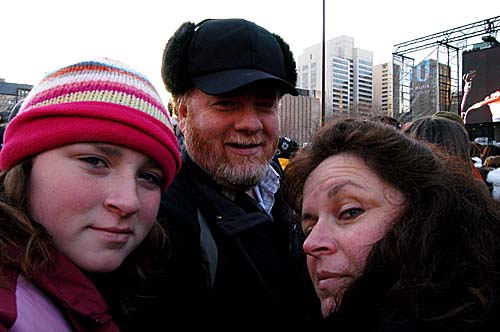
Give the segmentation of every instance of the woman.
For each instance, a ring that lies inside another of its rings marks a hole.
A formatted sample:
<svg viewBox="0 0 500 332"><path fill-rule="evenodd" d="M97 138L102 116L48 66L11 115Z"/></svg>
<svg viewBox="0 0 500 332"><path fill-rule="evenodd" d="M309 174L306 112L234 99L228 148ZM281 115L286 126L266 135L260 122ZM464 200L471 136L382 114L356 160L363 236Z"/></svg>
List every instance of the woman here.
<svg viewBox="0 0 500 332"><path fill-rule="evenodd" d="M446 118L442 115L436 115L430 116L425 116L417 119L410 123L402 132L411 137L425 141L431 144L435 144L450 154L459 157L457 161L462 163L463 167L474 177L484 183L483 178L471 158L470 151L470 146L471 142L463 124L458 119Z"/></svg>
<svg viewBox="0 0 500 332"><path fill-rule="evenodd" d="M348 119L328 124L319 131L310 144L296 154L287 167L284 178L283 190L287 199L298 211L301 218L300 225L306 237L303 245L311 278L321 302L325 325L340 331L457 331L483 331L496 330L500 324L498 302L500 262L500 209L478 182L452 157L444 158L439 150L433 151L431 147L382 124L370 121Z"/></svg>
<svg viewBox="0 0 500 332"><path fill-rule="evenodd" d="M123 268L130 274L140 275L143 268L138 262L140 250L161 245L164 240L162 230L155 224L162 191L168 187L180 166L177 141L172 131L172 124L159 96L149 81L140 74L120 63L110 60L93 60L70 65L48 74L28 95L19 112L10 122L5 132L3 148L0 153L0 301L0 331L119 331L108 311L108 307L91 278Z"/></svg>

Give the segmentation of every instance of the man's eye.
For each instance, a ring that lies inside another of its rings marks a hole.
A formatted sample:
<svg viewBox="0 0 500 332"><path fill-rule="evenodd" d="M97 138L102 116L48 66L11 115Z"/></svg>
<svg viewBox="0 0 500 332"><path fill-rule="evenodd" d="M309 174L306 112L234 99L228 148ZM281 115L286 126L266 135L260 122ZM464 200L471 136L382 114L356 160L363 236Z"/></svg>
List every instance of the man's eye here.
<svg viewBox="0 0 500 332"><path fill-rule="evenodd" d="M257 107L261 108L265 108L270 109L274 107L274 102L259 102L258 104L257 102Z"/></svg>
<svg viewBox="0 0 500 332"><path fill-rule="evenodd" d="M224 108L234 108L236 104L236 103L230 100L220 100L215 104L217 107Z"/></svg>

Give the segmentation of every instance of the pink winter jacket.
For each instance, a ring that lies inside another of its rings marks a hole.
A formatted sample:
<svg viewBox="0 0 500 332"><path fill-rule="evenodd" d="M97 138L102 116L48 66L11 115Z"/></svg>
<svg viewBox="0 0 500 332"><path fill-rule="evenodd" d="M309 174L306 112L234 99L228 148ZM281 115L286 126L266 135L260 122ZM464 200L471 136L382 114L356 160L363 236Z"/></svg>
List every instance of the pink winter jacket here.
<svg viewBox="0 0 500 332"><path fill-rule="evenodd" d="M53 302L61 308L60 315L71 325L72 331L91 332L119 332L118 328L113 322L108 312L108 306L92 283L75 265L59 252L54 252L55 268L30 280L33 285ZM18 304L24 301L18 301L16 290L18 290L19 272L15 269L4 268L2 270L2 278L7 278L7 285L0 288L0 332L9 331L16 322L18 315ZM30 303L20 311L30 312L28 316L37 321L54 317L33 317L30 311ZM30 323L25 321L24 325Z"/></svg>

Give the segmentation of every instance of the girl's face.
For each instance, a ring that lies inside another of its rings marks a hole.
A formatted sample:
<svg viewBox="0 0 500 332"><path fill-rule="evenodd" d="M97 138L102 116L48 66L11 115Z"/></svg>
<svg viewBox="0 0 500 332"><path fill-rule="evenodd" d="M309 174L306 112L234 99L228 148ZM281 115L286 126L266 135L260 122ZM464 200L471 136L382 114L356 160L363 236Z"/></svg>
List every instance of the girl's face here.
<svg viewBox="0 0 500 332"><path fill-rule="evenodd" d="M160 202L163 173L155 162L140 152L112 144L96 143L79 143L68 145L41 153L34 157L28 196L28 213L37 222L44 226L53 239L56 247L60 251L84 271L98 273L114 271L123 261L144 239L155 223Z"/></svg>

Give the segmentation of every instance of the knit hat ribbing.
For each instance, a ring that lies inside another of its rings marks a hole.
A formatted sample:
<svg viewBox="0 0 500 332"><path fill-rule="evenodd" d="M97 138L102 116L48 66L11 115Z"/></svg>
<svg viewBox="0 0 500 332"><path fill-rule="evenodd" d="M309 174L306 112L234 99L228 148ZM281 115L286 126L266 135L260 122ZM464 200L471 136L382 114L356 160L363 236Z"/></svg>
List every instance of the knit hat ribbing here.
<svg viewBox="0 0 500 332"><path fill-rule="evenodd" d="M136 71L120 62L108 59L81 62L57 70L49 74L36 86L30 91L19 112L9 123L5 132L3 148L0 152L0 169L7 170L28 157L64 145L81 142L94 142L111 143L127 147L146 154L160 165L165 175L164 189L170 184L181 165L177 140L173 132L173 123L158 94L149 80Z"/></svg>

